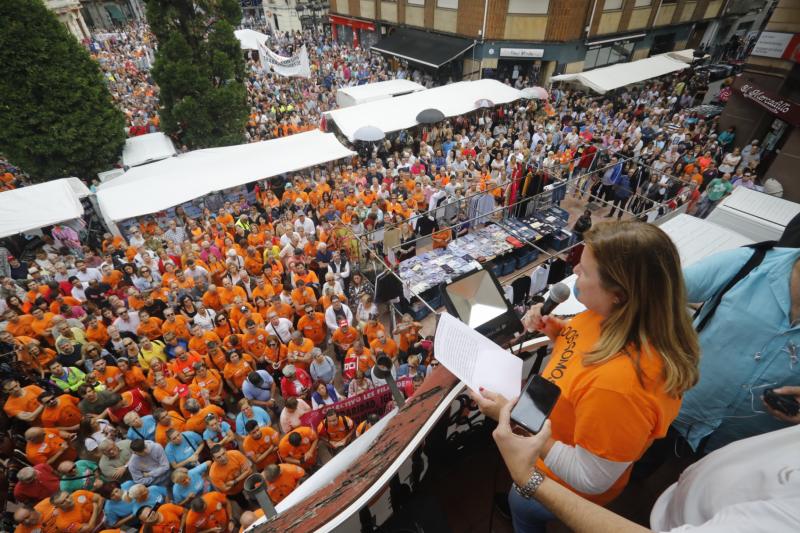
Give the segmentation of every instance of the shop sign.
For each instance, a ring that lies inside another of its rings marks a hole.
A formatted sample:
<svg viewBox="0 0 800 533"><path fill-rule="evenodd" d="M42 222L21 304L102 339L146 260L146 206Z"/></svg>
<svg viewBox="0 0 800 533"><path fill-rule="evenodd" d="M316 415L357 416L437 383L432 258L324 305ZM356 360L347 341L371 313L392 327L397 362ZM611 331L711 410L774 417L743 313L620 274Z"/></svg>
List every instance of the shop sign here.
<svg viewBox="0 0 800 533"><path fill-rule="evenodd" d="M778 118L795 126L800 126L800 105L791 101L787 100L773 92L761 88L748 81L738 77L734 83L734 90L744 98L763 108Z"/></svg>
<svg viewBox="0 0 800 533"><path fill-rule="evenodd" d="M542 58L544 54L544 49L532 48L508 48L500 47L500 57L523 58Z"/></svg>
<svg viewBox="0 0 800 533"><path fill-rule="evenodd" d="M779 32L766 32L762 32L751 53L752 55L765 57L790 59L792 58L784 56L788 54L790 56L795 47L790 45L790 43L796 42L796 34Z"/></svg>

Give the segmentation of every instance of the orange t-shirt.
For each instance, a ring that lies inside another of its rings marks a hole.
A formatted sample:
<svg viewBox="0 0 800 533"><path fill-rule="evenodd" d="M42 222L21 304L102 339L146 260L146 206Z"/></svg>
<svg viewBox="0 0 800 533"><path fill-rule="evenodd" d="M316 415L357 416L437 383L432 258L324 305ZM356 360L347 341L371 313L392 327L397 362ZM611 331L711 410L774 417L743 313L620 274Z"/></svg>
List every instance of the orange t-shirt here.
<svg viewBox="0 0 800 533"><path fill-rule="evenodd" d="M56 527L59 532L66 533L77 531L84 525L90 521L94 508L93 498L95 494L93 492L85 490L76 490L70 496L74 503L74 507L68 511L59 508L55 523Z"/></svg>
<svg viewBox="0 0 800 533"><path fill-rule="evenodd" d="M344 439L354 427L354 423L349 417L343 416L339 416L336 424L330 426L327 422L327 418L322 420L318 425L317 431L320 436L327 436L332 441L338 441Z"/></svg>
<svg viewBox="0 0 800 533"><path fill-rule="evenodd" d="M200 409L197 414L194 415L187 418L184 427L184 431L192 431L202 435L206 427L205 417L210 413L214 414L218 417L222 418L226 416L225 411L220 407L216 405L209 405Z"/></svg>
<svg viewBox="0 0 800 533"><path fill-rule="evenodd" d="M163 321L157 317L153 317L151 316L145 321L141 323L137 329L137 335L141 336L145 336L153 342L162 336L162 329Z"/></svg>
<svg viewBox="0 0 800 533"><path fill-rule="evenodd" d="M642 355L640 362L642 377L640 382L631 354L632 347L605 363L585 366L580 356L591 351L600 338L602 317L591 311L585 311L572 319L563 329L554 343L553 356L541 375L561 388L561 395L550 417L552 425L552 438L569 446L578 446L591 453L606 460L631 463L639 459L655 439L662 438L679 411L681 399L670 397L664 390L662 374L663 360L656 354ZM592 495L575 492L602 506L614 499L628 483L630 468L603 494ZM537 466L551 478L565 486L571 488L539 460Z"/></svg>
<svg viewBox="0 0 800 533"><path fill-rule="evenodd" d="M372 343L371 342L376 339L378 332L383 331L385 334L385 327L379 322L375 322L375 325L371 325L368 321L364 326L363 331L364 335L367 337L368 342Z"/></svg>
<svg viewBox="0 0 800 533"><path fill-rule="evenodd" d="M211 369L207 369L207 373L205 377L199 377L196 374L191 384L199 388L208 390L212 396L215 396L222 393L222 379L219 373L215 370Z"/></svg>
<svg viewBox="0 0 800 533"><path fill-rule="evenodd" d="M12 396L8 396L3 408L6 414L12 418L23 412L34 412L41 404L37 397L45 390L35 385L29 385L21 388L23 394L19 397Z"/></svg>
<svg viewBox="0 0 800 533"><path fill-rule="evenodd" d="M15 337L19 337L23 336L28 337L33 337L35 334L34 330L31 328L31 324L34 319L33 315L20 315L13 321L8 321L5 329Z"/></svg>
<svg viewBox="0 0 800 533"><path fill-rule="evenodd" d="M88 341L95 342L103 346L109 341L110 337L107 332L107 328L102 322L98 321L96 326L92 327L92 326L87 327L85 332L85 336Z"/></svg>
<svg viewBox="0 0 800 533"><path fill-rule="evenodd" d="M353 327L348 327L347 333L343 331L342 328L338 328L332 335L332 339L334 343L343 345L349 347L359 336L358 331Z"/></svg>
<svg viewBox="0 0 800 533"><path fill-rule="evenodd" d="M321 344L325 339L327 331L322 313L315 312L303 316L298 320L297 329L302 332L303 336L311 340L316 345Z"/></svg>
<svg viewBox="0 0 800 533"><path fill-rule="evenodd" d="M316 463L317 452L315 452L309 461L304 461L304 456L310 449L313 444L318 438L313 429L305 426L301 426L296 428L288 434L284 435L280 441L278 450L279 456L285 460L289 457L299 461L304 468L312 468ZM300 445L296 447L292 446L289 442L289 435L294 432L300 433L302 440Z"/></svg>
<svg viewBox="0 0 800 533"><path fill-rule="evenodd" d="M159 506L157 512L161 515L161 520L157 524L153 524L149 530L153 533L175 533L179 531L183 514L187 511L184 508L178 505L170 503L164 503Z"/></svg>
<svg viewBox="0 0 800 533"><path fill-rule="evenodd" d="M239 481L231 489L225 489L223 485L241 475L242 471L247 469L250 463L248 459L240 452L236 450L228 450L226 453L228 460L227 465L222 465L215 461L212 464L209 469L209 478L211 482L217 490L225 494L235 495L241 492L244 484L244 480Z"/></svg>
<svg viewBox="0 0 800 533"><path fill-rule="evenodd" d="M225 495L219 492L210 492L203 495L202 498L206 504L206 508L204 512L198 513L190 509L187 513L185 525L185 529L186 533L193 533L218 527L222 528L222 531L227 531L229 519L227 512L227 499Z"/></svg>
<svg viewBox="0 0 800 533"><path fill-rule="evenodd" d="M280 474L273 482L267 482L267 491L272 503L277 504L289 495L297 486L300 479L305 476L305 470L297 465L289 464L279 464Z"/></svg>
<svg viewBox="0 0 800 533"><path fill-rule="evenodd" d="M272 446L274 446L276 451L272 453L255 465L258 470L263 470L267 465L277 463L278 461L277 449L280 439L279 433L274 429L270 427L263 427L258 430L261 432L261 438L257 440L252 437L248 434L243 441L242 447L245 455L253 461Z"/></svg>
<svg viewBox="0 0 800 533"><path fill-rule="evenodd" d="M41 415L41 419L43 427L60 427L65 428L75 426L80 423L82 416L81 412L78 407L79 400L75 397L67 394L62 394L56 398L57 406L53 407L45 407Z"/></svg>
<svg viewBox="0 0 800 533"><path fill-rule="evenodd" d="M379 351L383 352L388 356L393 359L397 357L399 350L398 346L395 340L387 336L385 344L380 343L377 338L370 342L370 348L375 354Z"/></svg>
<svg viewBox="0 0 800 533"><path fill-rule="evenodd" d="M168 332L174 333L178 338L186 340L190 339L191 335L188 326L188 320L182 315L175 315L175 320L172 322L165 320L161 327L162 335Z"/></svg>
<svg viewBox="0 0 800 533"><path fill-rule="evenodd" d="M144 389L148 388L147 380L141 368L137 366L129 366L129 369L123 373L125 383L127 388L131 390L139 388L144 390Z"/></svg>

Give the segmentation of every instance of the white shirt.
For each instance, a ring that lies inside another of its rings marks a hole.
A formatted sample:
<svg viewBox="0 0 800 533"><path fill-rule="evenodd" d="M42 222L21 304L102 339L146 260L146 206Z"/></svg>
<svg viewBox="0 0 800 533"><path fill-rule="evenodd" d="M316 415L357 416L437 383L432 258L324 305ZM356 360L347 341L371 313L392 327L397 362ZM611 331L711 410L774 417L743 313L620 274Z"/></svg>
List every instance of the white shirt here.
<svg viewBox="0 0 800 533"><path fill-rule="evenodd" d="M305 216L302 222L299 217L294 223L294 226L296 229L302 227L305 235L315 235L315 226L313 221L309 217Z"/></svg>
<svg viewBox="0 0 800 533"><path fill-rule="evenodd" d="M140 324L140 319L137 311L128 310L129 321L124 320L121 316L116 318L112 324L117 327L120 332L126 331L134 334L135 335L137 334L137 330Z"/></svg>
<svg viewBox="0 0 800 533"><path fill-rule="evenodd" d="M284 344L288 344L291 338L292 322L285 318L281 317L277 326L273 326L271 320L264 329L270 334L277 336L280 341Z"/></svg>
<svg viewBox="0 0 800 533"><path fill-rule="evenodd" d="M99 282L102 280L102 275L98 269L94 268L88 268L87 266L86 271L76 270L74 274L82 283L84 289L88 286L88 282L93 279Z"/></svg>
<svg viewBox="0 0 800 533"><path fill-rule="evenodd" d="M214 319L217 313L212 309L206 308L205 313L206 314L202 314L198 311L193 318L193 323L201 327L205 331L210 331L214 329Z"/></svg>
<svg viewBox="0 0 800 533"><path fill-rule="evenodd" d="M797 452L800 441L800 425L737 441L715 451L685 470L678 481L667 489L658 499L651 513L651 529L656 531L722 533L775 533L800 531L800 456Z"/></svg>

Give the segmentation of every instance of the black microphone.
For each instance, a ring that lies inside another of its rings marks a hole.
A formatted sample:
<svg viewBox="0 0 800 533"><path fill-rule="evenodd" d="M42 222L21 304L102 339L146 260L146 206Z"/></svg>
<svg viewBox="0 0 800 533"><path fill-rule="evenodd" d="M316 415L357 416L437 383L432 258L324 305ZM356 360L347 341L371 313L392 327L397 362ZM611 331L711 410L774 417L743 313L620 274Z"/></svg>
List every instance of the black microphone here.
<svg viewBox="0 0 800 533"><path fill-rule="evenodd" d="M548 296L541 309L539 310L542 316L551 314L550 313L558 306L569 299L571 292L570 288L564 283L560 282L551 286Z"/></svg>

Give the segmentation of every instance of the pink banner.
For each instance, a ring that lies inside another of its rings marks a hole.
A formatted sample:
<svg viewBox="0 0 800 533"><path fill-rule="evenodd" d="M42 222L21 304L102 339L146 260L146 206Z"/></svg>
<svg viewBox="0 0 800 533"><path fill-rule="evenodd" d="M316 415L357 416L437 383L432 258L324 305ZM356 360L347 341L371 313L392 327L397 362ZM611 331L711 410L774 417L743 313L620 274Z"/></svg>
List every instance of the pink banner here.
<svg viewBox="0 0 800 533"><path fill-rule="evenodd" d="M301 418L302 424L311 427L315 430L320 422L324 419L326 411L331 408L335 409L339 414L350 417L356 424L362 421L370 414L375 413L383 416L387 406L393 399L388 385L382 385L359 394L339 401L333 404L324 406L304 414ZM408 396L413 389L411 379L401 378L398 382L398 388Z"/></svg>

